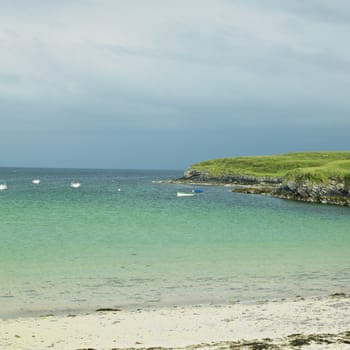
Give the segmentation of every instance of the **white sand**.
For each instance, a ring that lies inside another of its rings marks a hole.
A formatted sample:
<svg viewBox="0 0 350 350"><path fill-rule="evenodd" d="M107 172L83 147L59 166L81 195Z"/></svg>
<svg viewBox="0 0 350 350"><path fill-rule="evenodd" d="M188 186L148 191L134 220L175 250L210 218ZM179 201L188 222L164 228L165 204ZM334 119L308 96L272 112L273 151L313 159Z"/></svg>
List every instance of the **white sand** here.
<svg viewBox="0 0 350 350"><path fill-rule="evenodd" d="M52 348L66 350L87 348L102 349L108 349L126 347L151 347L155 346L170 347L183 347L196 344L229 341L247 340L269 338L277 340L294 333L312 334L333 333L338 333L350 330L350 297L333 298L329 297L304 300L284 301L247 305L243 304L208 306L190 306L140 310L123 310L119 312L95 312L74 317L60 316L36 317L0 320L0 350L13 349L20 350ZM350 349L350 344L324 345L320 347L314 343L306 349Z"/></svg>

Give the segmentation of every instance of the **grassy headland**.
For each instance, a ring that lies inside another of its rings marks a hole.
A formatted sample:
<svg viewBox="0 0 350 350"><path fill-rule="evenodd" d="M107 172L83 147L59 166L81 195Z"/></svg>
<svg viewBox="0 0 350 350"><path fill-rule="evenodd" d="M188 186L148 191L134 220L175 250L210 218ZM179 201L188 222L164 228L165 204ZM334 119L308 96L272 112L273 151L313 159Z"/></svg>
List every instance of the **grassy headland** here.
<svg viewBox="0 0 350 350"><path fill-rule="evenodd" d="M235 190L242 192L253 193L271 194L280 197L315 202L320 202L337 204L350 205L350 151L333 152L303 152L266 156L253 156L229 158L222 158L205 161L191 165L186 171L183 178L178 179L182 182L242 185L247 187L238 186ZM273 184L273 188L261 185Z"/></svg>
<svg viewBox="0 0 350 350"><path fill-rule="evenodd" d="M290 153L278 155L266 156L253 156L229 158L222 158L200 162L192 165L188 170L195 170L203 172L207 172L209 176L215 177L225 175L249 175L257 177L288 178L289 180L298 179L308 179L320 182L325 182L330 178L335 177L344 179L350 176L350 152L310 152Z"/></svg>

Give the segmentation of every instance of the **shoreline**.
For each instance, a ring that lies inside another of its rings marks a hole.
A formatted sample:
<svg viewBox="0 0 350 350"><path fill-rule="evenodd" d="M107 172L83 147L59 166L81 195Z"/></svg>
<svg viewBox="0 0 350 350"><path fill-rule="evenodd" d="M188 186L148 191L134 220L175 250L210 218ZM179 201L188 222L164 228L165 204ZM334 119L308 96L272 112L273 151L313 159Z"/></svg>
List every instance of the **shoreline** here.
<svg viewBox="0 0 350 350"><path fill-rule="evenodd" d="M0 348L6 350L12 349L21 350L50 348L67 349L96 349L148 348L155 347L183 349L277 349L291 349L298 345L298 348L317 349L348 349L350 342L350 295L338 293L331 296L310 298L306 299L299 297L294 300L285 300L247 304L240 303L224 305L196 305L131 309L108 309L81 314L49 315L41 317L24 317L9 319L0 319Z"/></svg>
<svg viewBox="0 0 350 350"><path fill-rule="evenodd" d="M232 192L239 193L261 195L282 199L302 202L307 203L321 204L338 205L336 206L350 207L350 195L339 195L339 193L332 195L327 194L328 190L326 187L320 186L316 186L310 183L289 183L286 185L281 182L272 183L272 182L267 183L257 181L250 184L238 182L228 178L225 180L207 178L198 180L193 180L189 178L183 177L178 179L154 181L154 183L163 184L177 184L199 186L217 186L230 187Z"/></svg>
<svg viewBox="0 0 350 350"><path fill-rule="evenodd" d="M204 161L191 165L184 173L182 177L173 182L188 182L205 183L210 182L218 184L230 184L244 186L237 190L242 193L264 194L276 197L314 203L330 204L344 206L350 206L350 151L321 151L317 152L291 152L283 154L260 156L249 156L218 158Z"/></svg>

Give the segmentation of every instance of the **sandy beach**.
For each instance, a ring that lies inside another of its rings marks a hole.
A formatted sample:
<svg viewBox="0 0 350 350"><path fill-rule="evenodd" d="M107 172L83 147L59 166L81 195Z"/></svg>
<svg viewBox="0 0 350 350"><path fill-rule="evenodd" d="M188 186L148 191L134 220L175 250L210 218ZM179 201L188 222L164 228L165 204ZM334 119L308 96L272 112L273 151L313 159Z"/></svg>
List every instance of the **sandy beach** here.
<svg viewBox="0 0 350 350"><path fill-rule="evenodd" d="M66 349L101 349L162 347L167 348L181 348L260 349L293 349L297 348L318 349L350 349L350 297L342 294L322 298L305 299L298 297L294 300L277 300L269 302L263 301L252 304L210 305L175 306L171 307L128 310L113 309L82 314L53 315L49 314L38 317L27 317L12 319L1 319L0 324L0 349L43 349L47 348Z"/></svg>

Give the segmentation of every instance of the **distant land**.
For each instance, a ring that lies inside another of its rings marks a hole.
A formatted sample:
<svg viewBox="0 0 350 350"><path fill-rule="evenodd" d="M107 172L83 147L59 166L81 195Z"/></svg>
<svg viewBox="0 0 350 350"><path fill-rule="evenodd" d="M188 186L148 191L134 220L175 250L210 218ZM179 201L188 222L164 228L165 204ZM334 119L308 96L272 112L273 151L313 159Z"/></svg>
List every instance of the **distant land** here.
<svg viewBox="0 0 350 350"><path fill-rule="evenodd" d="M191 165L185 172L182 178L171 181L175 183L219 185L231 185L234 192L270 195L277 197L308 202L331 204L350 206L350 151L326 151L324 152L303 152L266 156L254 156L227 158L208 160Z"/></svg>

